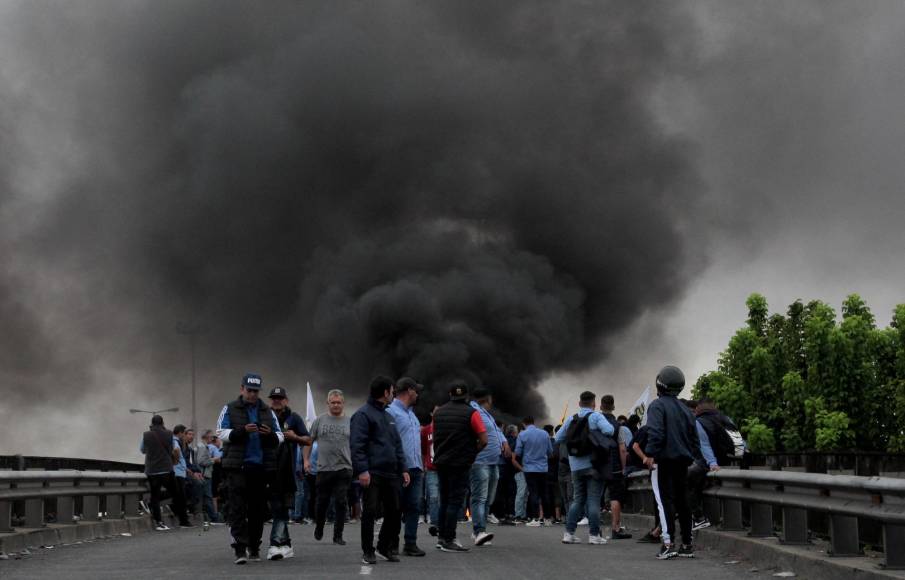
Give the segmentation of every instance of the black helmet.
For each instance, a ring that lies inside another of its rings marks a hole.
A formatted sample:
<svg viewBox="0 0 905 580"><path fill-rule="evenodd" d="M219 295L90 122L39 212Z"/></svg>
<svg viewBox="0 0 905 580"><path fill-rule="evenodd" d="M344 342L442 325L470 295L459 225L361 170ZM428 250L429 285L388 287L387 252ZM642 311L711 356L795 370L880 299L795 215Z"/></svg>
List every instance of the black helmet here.
<svg viewBox="0 0 905 580"><path fill-rule="evenodd" d="M658 392L664 392L677 397L681 392L685 385L685 378L683 372L676 366L669 365L662 368L659 372L656 379L656 384Z"/></svg>

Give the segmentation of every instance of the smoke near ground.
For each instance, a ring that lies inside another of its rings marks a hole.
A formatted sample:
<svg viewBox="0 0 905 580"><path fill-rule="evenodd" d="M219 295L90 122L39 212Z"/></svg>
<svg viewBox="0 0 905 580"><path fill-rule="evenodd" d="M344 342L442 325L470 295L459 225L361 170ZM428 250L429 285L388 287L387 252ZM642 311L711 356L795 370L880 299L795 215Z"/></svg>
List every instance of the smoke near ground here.
<svg viewBox="0 0 905 580"><path fill-rule="evenodd" d="M187 340L176 332L177 323L198 323L201 420L236 391L242 371L253 369L297 392L304 379L362 395L372 374L411 375L428 385L435 401L451 378L491 386L503 412L546 414L535 385L553 371L581 369L607 355L608 339L643 313L672 303L706 259L691 224L702 195L688 144L668 135L649 112L650 91L694 60L687 19L680 10L653 3L462 2L432 3L397 1L384 3L295 3L260 11L219 3L7 3L0 13L0 89L2 150L0 311L3 315L0 363L13 384L9 397L26 414L47 401L96 402L111 412L183 398L187 382Z"/></svg>

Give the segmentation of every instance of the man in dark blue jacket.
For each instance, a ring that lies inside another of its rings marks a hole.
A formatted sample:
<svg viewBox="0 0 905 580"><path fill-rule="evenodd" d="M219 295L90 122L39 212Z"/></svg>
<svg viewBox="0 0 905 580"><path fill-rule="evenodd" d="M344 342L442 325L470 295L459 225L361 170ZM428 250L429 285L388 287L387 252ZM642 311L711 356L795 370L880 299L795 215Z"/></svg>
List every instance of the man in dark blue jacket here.
<svg viewBox="0 0 905 580"><path fill-rule="evenodd" d="M393 381L385 376L376 376L371 383L368 401L351 417L350 434L350 445L353 468L353 476L357 477L363 491L363 510L361 524L361 535L363 554L362 563L375 565L378 554L385 561L398 562L399 558L392 548L397 542L401 526L401 516L399 500L400 480L403 486L409 486L410 480L402 444L393 417L385 410L392 399ZM379 506L382 506L383 522L378 539L376 555L373 540L375 519Z"/></svg>
<svg viewBox="0 0 905 580"><path fill-rule="evenodd" d="M685 384L684 373L674 365L662 368L656 382L659 398L651 403L647 411L648 438L644 451L646 458L643 464L651 470L651 482L658 504L661 521L663 546L657 555L657 559L670 559L676 557L694 557L691 514L687 500L686 484L688 468L694 460L701 457L700 445L694 416L688 407L677 398ZM677 549L674 544L676 514L679 520L683 544Z"/></svg>

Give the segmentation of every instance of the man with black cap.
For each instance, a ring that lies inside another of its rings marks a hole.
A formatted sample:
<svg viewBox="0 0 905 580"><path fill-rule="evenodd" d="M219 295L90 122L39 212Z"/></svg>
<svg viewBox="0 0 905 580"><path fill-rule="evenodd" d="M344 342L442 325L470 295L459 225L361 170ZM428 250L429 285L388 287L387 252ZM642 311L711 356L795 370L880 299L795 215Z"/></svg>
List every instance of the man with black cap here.
<svg viewBox="0 0 905 580"><path fill-rule="evenodd" d="M403 555L417 557L425 556L425 552L417 546L417 534L423 488L423 462L421 450L420 423L413 410L423 386L407 376L396 381L395 398L386 411L393 416L401 440L405 457L406 468L410 476L410 484L401 490L401 503L404 525L404 542Z"/></svg>
<svg viewBox="0 0 905 580"><path fill-rule="evenodd" d="M463 547L456 539L456 529L458 513L463 504L469 484L469 473L478 453L488 445L488 435L480 414L467 403L468 389L463 382L454 382L449 389L450 401L435 411L434 418L434 462L438 472L440 488L440 500L438 549L447 552L467 552L468 548Z"/></svg>
<svg viewBox="0 0 905 580"><path fill-rule="evenodd" d="M149 483L151 512L157 531L165 531L170 529L162 520L160 505L160 491L163 486L173 499L173 507L182 527L192 527L187 516L184 494L181 485L177 482L174 471L174 462L178 460L180 447L172 432L164 427L163 417L159 415L153 415L151 422L150 429L143 434L140 450L145 456L145 472Z"/></svg>
<svg viewBox="0 0 905 580"><path fill-rule="evenodd" d="M400 562L392 547L398 542L401 524L399 500L400 493L399 484L407 487L411 481L406 466L406 459L394 419L386 410L393 397L393 381L386 376L377 376L371 381L368 400L351 418L350 446L354 476L357 477L363 491L363 512L361 522L361 535L363 554L362 563L376 565L377 556L386 561ZM376 516L381 505L383 510L383 524L381 528L375 553L373 539Z"/></svg>
<svg viewBox="0 0 905 580"><path fill-rule="evenodd" d="M277 418L284 435L284 441L278 448L276 476L270 490L270 503L272 523L267 560L277 560L294 557L294 553L288 531L289 515L289 507L293 500L296 490L295 461L299 445L311 445L311 439L303 419L288 406L288 392L280 387L274 387L269 394L270 406Z"/></svg>
<svg viewBox="0 0 905 580"><path fill-rule="evenodd" d="M259 397L263 382L259 375L250 373L243 377L239 397L224 406L218 420L218 437L228 443L221 463L229 493L229 519L236 564L244 564L250 559L256 561L260 560L260 546L264 523L267 518L268 484L272 484L277 468L277 449L284 439L279 420L273 412Z"/></svg>

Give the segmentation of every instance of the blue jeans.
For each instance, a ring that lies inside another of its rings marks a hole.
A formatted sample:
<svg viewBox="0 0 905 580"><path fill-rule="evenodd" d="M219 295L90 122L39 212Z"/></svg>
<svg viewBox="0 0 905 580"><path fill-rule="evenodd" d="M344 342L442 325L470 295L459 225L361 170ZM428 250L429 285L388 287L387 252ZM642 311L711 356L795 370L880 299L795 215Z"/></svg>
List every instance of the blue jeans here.
<svg viewBox="0 0 905 580"><path fill-rule="evenodd" d="M471 500L471 515L475 534L486 531L488 507L492 502L499 479L499 470L498 465L474 464L471 469L470 474Z"/></svg>
<svg viewBox="0 0 905 580"><path fill-rule="evenodd" d="M430 523L435 526L439 526L439 477L437 471L433 470L429 470L425 472L425 484L428 513L430 519Z"/></svg>
<svg viewBox="0 0 905 580"><path fill-rule="evenodd" d="M205 478L203 481L203 508L207 515L209 522L219 522L219 516L214 509L212 493L212 482L211 478Z"/></svg>
<svg viewBox="0 0 905 580"><path fill-rule="evenodd" d="M304 477L300 478L296 475L296 486L297 490L294 497L294 503L293 510L291 515L293 520L299 521L305 518L307 514L307 500L305 480Z"/></svg>
<svg viewBox="0 0 905 580"><path fill-rule="evenodd" d="M516 489L515 508L515 516L521 518L526 518L527 502L527 483L524 472L519 472L515 474Z"/></svg>
<svg viewBox="0 0 905 580"><path fill-rule="evenodd" d="M419 519L421 498L423 494L424 472L419 469L410 469L410 483L408 487L402 487L401 491L400 504L403 513L404 533L404 541L406 545L411 545L416 544Z"/></svg>
<svg viewBox="0 0 905 580"><path fill-rule="evenodd" d="M577 528L577 524L583 513L586 513L589 523L589 534L599 536L601 532L600 525L600 514L601 498L603 491L603 481L594 477L594 469L584 469L572 472L573 490L573 500L569 510L566 525L566 531L573 535Z"/></svg>
<svg viewBox="0 0 905 580"><path fill-rule="evenodd" d="M289 509L287 503L288 494L271 494L269 502L271 511L272 524L270 538L270 546L291 546L291 542L288 531Z"/></svg>

